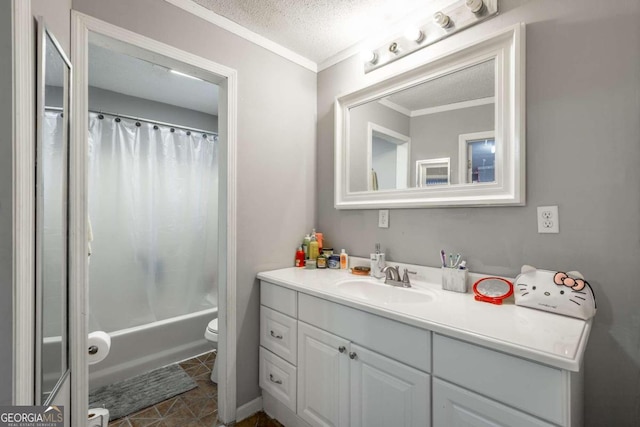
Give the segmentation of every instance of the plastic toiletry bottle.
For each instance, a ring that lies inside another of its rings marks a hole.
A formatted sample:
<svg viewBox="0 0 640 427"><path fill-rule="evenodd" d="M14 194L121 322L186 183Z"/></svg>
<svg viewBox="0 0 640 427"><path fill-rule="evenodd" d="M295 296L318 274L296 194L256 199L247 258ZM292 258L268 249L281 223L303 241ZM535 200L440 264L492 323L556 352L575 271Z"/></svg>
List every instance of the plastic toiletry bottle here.
<svg viewBox="0 0 640 427"><path fill-rule="evenodd" d="M308 234L304 236L302 247L305 255L305 259L308 259L309 257L309 246L311 238L312 237Z"/></svg>
<svg viewBox="0 0 640 427"><path fill-rule="evenodd" d="M295 267L304 267L305 265L305 254L301 246L299 246L296 252L295 259Z"/></svg>
<svg viewBox="0 0 640 427"><path fill-rule="evenodd" d="M323 237L323 233L319 232L316 231L316 238L318 242L319 249L322 253L322 251L324 247L323 245L324 241Z"/></svg>
<svg viewBox="0 0 640 427"><path fill-rule="evenodd" d="M318 257L319 255L319 246L315 236L315 234L313 234L310 241L309 246L309 259L311 259L315 261Z"/></svg>
<svg viewBox="0 0 640 427"><path fill-rule="evenodd" d="M344 249L341 250L340 259L340 269L346 270L348 267L349 262L348 261L348 255Z"/></svg>

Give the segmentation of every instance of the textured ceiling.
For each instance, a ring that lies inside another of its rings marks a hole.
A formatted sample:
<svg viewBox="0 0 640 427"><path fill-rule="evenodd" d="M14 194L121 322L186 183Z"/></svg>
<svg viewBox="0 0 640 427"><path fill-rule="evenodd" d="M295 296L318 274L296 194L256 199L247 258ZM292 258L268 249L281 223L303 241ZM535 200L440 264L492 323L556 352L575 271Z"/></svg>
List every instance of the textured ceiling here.
<svg viewBox="0 0 640 427"><path fill-rule="evenodd" d="M196 3L232 21L317 63L321 63L325 60L367 38L378 36L392 26L416 17L425 18L425 9L428 4L443 3L439 0L192 0Z"/></svg>
<svg viewBox="0 0 640 427"><path fill-rule="evenodd" d="M177 106L214 115L218 115L218 86L211 83L174 74L166 68L92 44L90 44L89 55L89 85L95 87L145 99Z"/></svg>
<svg viewBox="0 0 640 427"><path fill-rule="evenodd" d="M490 60L429 81L384 98L408 110L413 111L467 101L491 97L495 95L494 85L495 75L495 60Z"/></svg>

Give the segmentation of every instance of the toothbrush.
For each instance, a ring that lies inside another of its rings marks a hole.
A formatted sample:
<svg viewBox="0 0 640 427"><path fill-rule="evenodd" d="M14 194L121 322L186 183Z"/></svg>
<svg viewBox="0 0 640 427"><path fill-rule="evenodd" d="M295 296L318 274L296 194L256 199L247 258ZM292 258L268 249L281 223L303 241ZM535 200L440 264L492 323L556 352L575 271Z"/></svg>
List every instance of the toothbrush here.
<svg viewBox="0 0 640 427"><path fill-rule="evenodd" d="M449 267L452 268L453 268L453 255L451 254L449 254Z"/></svg>
<svg viewBox="0 0 640 427"><path fill-rule="evenodd" d="M445 252L446 251L442 250L440 252L442 263L442 267L446 267L446 257Z"/></svg>
<svg viewBox="0 0 640 427"><path fill-rule="evenodd" d="M455 261L453 265L454 268L458 266L458 262L459 263L461 258L461 254L458 253L456 256Z"/></svg>

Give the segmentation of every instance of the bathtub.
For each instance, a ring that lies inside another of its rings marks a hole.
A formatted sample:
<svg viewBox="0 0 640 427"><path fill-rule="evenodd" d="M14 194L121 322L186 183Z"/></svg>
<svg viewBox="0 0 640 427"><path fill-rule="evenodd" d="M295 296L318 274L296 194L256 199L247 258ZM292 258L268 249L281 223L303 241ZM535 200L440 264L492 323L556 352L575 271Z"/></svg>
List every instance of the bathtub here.
<svg viewBox="0 0 640 427"><path fill-rule="evenodd" d="M111 340L111 348L109 354L103 361L89 366L89 385L91 390L98 387L114 383L166 365L190 358L212 350L212 345L203 338L208 322L217 317L218 307L109 333Z"/></svg>

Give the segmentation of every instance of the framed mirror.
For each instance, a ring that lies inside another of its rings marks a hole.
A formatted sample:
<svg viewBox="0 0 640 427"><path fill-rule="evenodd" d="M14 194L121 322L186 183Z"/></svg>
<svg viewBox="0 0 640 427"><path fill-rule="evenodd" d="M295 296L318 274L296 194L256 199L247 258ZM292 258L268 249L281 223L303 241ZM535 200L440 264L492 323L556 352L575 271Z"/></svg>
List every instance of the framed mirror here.
<svg viewBox="0 0 640 427"><path fill-rule="evenodd" d="M68 344L68 192L71 64L56 39L46 28L42 19L38 19L37 57L36 166L36 368L36 405L48 405L52 400L68 374L69 363Z"/></svg>
<svg viewBox="0 0 640 427"><path fill-rule="evenodd" d="M523 205L525 201L525 170L524 23L487 38L457 49L416 68L337 98L335 105L335 206L339 209L414 208L448 206Z"/></svg>

